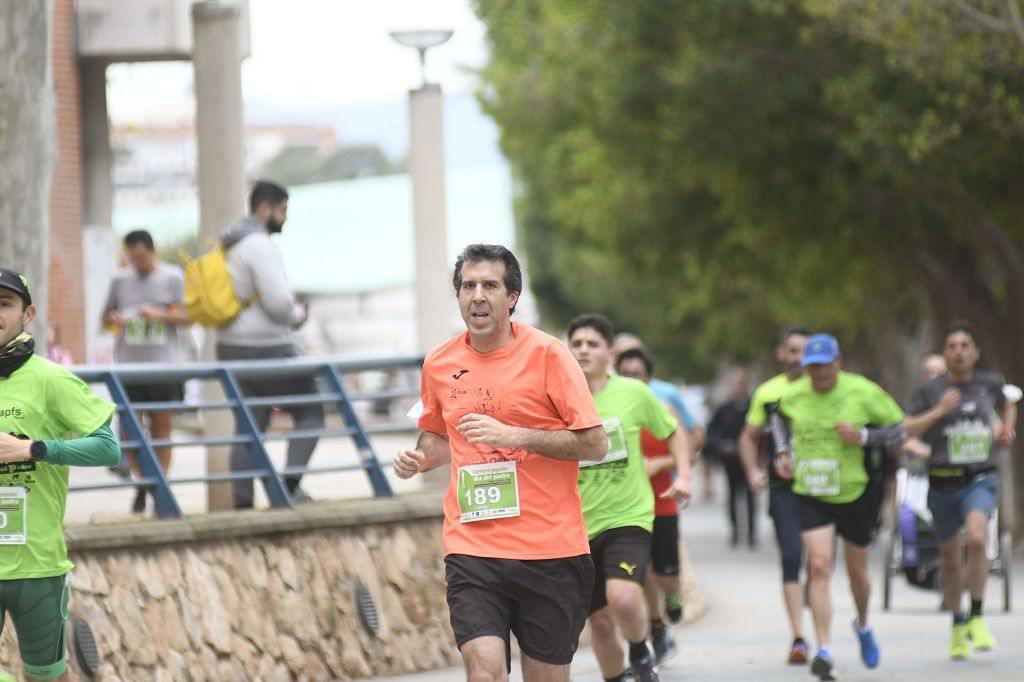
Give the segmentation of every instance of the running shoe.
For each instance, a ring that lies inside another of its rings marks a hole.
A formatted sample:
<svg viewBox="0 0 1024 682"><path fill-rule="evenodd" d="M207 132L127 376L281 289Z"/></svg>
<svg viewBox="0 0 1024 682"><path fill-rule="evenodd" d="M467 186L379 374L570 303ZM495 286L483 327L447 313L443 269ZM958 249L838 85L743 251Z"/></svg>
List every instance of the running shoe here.
<svg viewBox="0 0 1024 682"><path fill-rule="evenodd" d="M631 668L633 675L633 679L637 682L660 682L660 677L653 658L648 654L644 658L632 663Z"/></svg>
<svg viewBox="0 0 1024 682"><path fill-rule="evenodd" d="M968 637L968 623L961 623L952 625L952 632L950 648L950 655L953 660L966 660L969 654Z"/></svg>
<svg viewBox="0 0 1024 682"><path fill-rule="evenodd" d="M986 622L979 616L974 616L969 619L967 627L968 636L976 651L988 651L994 649L996 645L996 641L991 632Z"/></svg>
<svg viewBox="0 0 1024 682"><path fill-rule="evenodd" d="M814 658L811 664L811 672L823 681L837 680L834 674L834 665L830 655L823 655L819 652Z"/></svg>
<svg viewBox="0 0 1024 682"><path fill-rule="evenodd" d="M862 632L858 626L858 619L855 617L853 621L853 628L860 642L860 647L861 657L865 665L869 668L874 668L878 666L880 659L880 651L873 635L873 631L870 627L865 631Z"/></svg>
<svg viewBox="0 0 1024 682"><path fill-rule="evenodd" d="M678 624L683 620L684 608L684 602L681 594L670 594L665 597L664 602L666 613L671 624Z"/></svg>
<svg viewBox="0 0 1024 682"><path fill-rule="evenodd" d="M661 627L657 634L652 634L652 643L654 651L655 661L655 665L660 665L665 661L675 656L678 652L678 647L668 627Z"/></svg>
<svg viewBox="0 0 1024 682"><path fill-rule="evenodd" d="M809 660L808 646L803 639L798 638L793 641L788 658L788 664L801 665L806 664Z"/></svg>
<svg viewBox="0 0 1024 682"><path fill-rule="evenodd" d="M147 494L147 489L142 487L136 488L136 494L132 506L132 513L137 514L143 514L146 508Z"/></svg>

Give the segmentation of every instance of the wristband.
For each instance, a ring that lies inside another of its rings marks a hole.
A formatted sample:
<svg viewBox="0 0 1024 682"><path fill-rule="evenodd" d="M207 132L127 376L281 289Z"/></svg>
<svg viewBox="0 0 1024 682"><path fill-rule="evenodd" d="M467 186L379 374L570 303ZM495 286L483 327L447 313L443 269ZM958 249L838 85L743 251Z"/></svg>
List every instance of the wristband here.
<svg viewBox="0 0 1024 682"><path fill-rule="evenodd" d="M869 435L867 427L862 427L859 429L860 437L860 442L861 446L865 446L868 441Z"/></svg>

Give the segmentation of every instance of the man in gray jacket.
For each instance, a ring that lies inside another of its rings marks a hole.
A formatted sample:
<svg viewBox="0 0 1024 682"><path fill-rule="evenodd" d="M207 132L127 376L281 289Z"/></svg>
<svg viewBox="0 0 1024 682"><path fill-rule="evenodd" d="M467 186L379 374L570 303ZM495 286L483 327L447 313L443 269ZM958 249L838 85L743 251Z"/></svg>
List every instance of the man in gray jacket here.
<svg viewBox="0 0 1024 682"><path fill-rule="evenodd" d="M229 324L217 330L216 356L220 360L276 359L298 357L301 353L292 340L292 331L305 323L308 317L308 307L296 302L287 282L282 257L270 236L280 232L287 218L288 194L284 188L271 182L257 181L249 196L250 214L227 228L221 235L234 290L239 300L251 302ZM312 377L240 381L242 391L247 396L314 394L319 392ZM281 406L293 416L295 430L300 431L323 428L325 411L320 403ZM318 438L295 438L288 443L287 466L306 466L315 448ZM252 508L254 483L250 479L233 481L234 508ZM252 469L249 444L235 444L231 449L230 466L232 471ZM285 482L294 501L309 501L309 497L299 486L301 475L285 476ZM271 406L251 407L260 431L265 433L271 418Z"/></svg>

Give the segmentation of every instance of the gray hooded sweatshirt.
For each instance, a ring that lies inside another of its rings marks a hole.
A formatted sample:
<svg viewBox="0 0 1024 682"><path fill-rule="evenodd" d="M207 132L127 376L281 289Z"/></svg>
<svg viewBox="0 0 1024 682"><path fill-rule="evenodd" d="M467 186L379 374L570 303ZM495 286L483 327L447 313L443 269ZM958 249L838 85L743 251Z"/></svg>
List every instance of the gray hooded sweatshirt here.
<svg viewBox="0 0 1024 682"><path fill-rule="evenodd" d="M259 296L229 324L217 330L217 343L239 346L262 347L292 343L292 330L304 315L304 308L296 303L287 281L280 251L272 242L265 226L256 217L249 215L229 226L221 235L220 240L227 252L227 263L236 295L243 303L255 295Z"/></svg>

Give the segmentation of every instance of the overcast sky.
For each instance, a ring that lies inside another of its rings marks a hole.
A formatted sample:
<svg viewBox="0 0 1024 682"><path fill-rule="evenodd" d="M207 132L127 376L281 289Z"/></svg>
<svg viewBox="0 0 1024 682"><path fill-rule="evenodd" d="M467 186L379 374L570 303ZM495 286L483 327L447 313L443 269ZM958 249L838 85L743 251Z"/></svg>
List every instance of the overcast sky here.
<svg viewBox="0 0 1024 682"><path fill-rule="evenodd" d="M472 91L477 83L471 71L484 65L487 57L483 27L466 0L250 0L251 55L243 64L243 94L247 104L289 103L304 109L395 101L404 98L407 91L420 83L417 51L397 45L388 37L388 31L430 28L454 29L451 41L428 52L427 67L430 80L441 83L448 93ZM145 64L113 64L108 70L108 104L114 124L192 120L194 113L191 64L157 62Z"/></svg>

